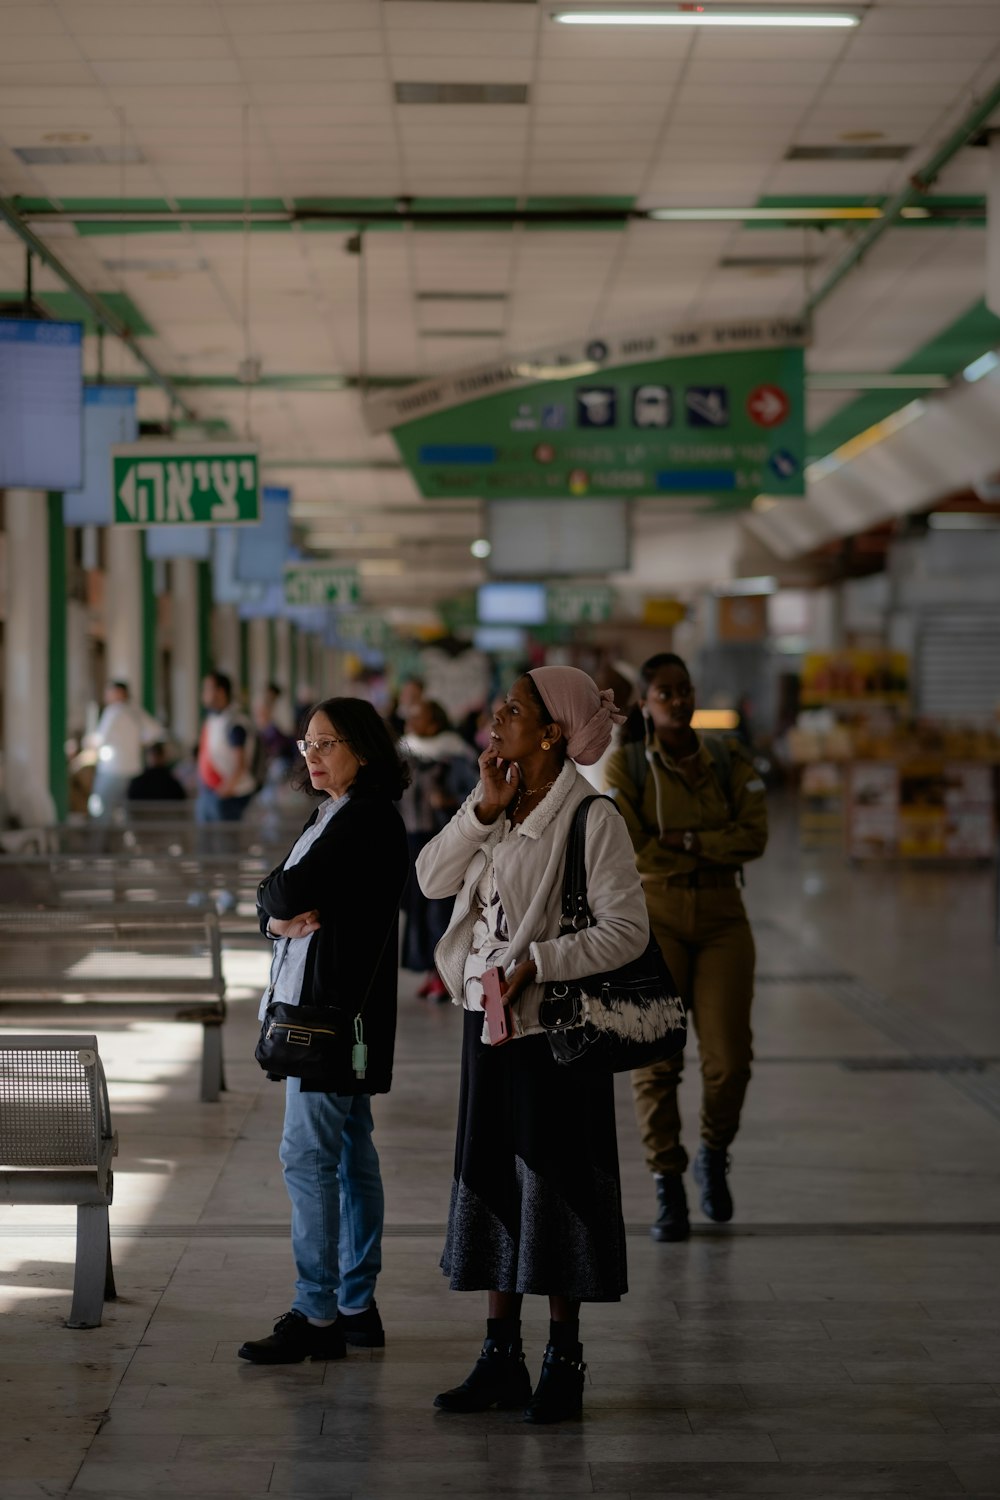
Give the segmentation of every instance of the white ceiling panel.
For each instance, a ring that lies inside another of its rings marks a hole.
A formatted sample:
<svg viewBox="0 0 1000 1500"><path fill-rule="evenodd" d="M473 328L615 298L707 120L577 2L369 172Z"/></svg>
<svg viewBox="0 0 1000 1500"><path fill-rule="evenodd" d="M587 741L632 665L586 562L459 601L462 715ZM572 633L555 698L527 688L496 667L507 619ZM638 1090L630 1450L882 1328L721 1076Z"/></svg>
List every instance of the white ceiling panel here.
<svg viewBox="0 0 1000 1500"><path fill-rule="evenodd" d="M458 0L445 4L416 0L385 0L382 9L389 32L418 30L451 32L510 31L534 34L537 26L537 12L533 6L518 4L505 5L501 4L491 5L484 11L482 4L470 3L466 0Z"/></svg>
<svg viewBox="0 0 1000 1500"><path fill-rule="evenodd" d="M358 3L342 0L338 3L299 3L295 0L281 0L280 4L237 5L229 4L213 5L228 33L235 36L241 34L255 35L324 32L329 33L350 32L377 28L379 6L362 0Z"/></svg>
<svg viewBox="0 0 1000 1500"><path fill-rule="evenodd" d="M428 56L406 56L391 54L390 64L393 80L403 82L483 84L498 83L528 83L533 75L531 59L516 56L482 55L470 50L469 54L444 57Z"/></svg>
<svg viewBox="0 0 1000 1500"><path fill-rule="evenodd" d="M189 5L171 0L171 4L63 5L60 13L65 23L75 34L88 35L102 34L151 36L162 35L204 36L224 34L225 29L219 8L214 5Z"/></svg>

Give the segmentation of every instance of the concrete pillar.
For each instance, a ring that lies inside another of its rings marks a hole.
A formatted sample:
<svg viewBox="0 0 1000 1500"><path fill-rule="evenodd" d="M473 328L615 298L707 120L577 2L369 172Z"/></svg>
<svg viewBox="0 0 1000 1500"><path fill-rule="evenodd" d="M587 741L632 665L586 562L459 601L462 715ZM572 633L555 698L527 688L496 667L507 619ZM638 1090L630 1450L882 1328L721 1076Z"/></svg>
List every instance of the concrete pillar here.
<svg viewBox="0 0 1000 1500"><path fill-rule="evenodd" d="M263 694L270 679L270 650L269 633L270 621L264 617L253 619L249 622L248 654L249 658L249 696L251 705Z"/></svg>
<svg viewBox="0 0 1000 1500"><path fill-rule="evenodd" d="M186 747L193 746L198 739L200 724L200 689L201 669L199 636L198 563L192 559L177 559L172 562L172 610L173 644L171 666L171 696L173 708L172 732L179 745Z"/></svg>
<svg viewBox="0 0 1000 1500"><path fill-rule="evenodd" d="M122 680L128 684L133 701L142 706L144 699L144 618L142 540L140 531L123 527L110 527L107 533L107 573L105 595L106 659L108 680Z"/></svg>
<svg viewBox="0 0 1000 1500"><path fill-rule="evenodd" d="M66 640L52 639L51 578L52 569L50 508L46 494L37 491L7 490L5 500L7 573L7 609L4 648L4 789L10 813L23 826L49 825L56 821L61 810L52 794L52 773L60 768L52 756L58 714L53 714L52 691L62 695L62 714L65 718ZM65 584L59 610L65 624Z"/></svg>
<svg viewBox="0 0 1000 1500"><path fill-rule="evenodd" d="M273 677L283 692L278 704L277 719L280 727L289 732L293 729L295 686L292 658L292 626L289 620L282 618L273 622L274 636L274 656Z"/></svg>
<svg viewBox="0 0 1000 1500"><path fill-rule="evenodd" d="M237 605L217 604L214 609L213 658L211 666L231 677L234 687L234 696L238 696L240 680L240 623Z"/></svg>

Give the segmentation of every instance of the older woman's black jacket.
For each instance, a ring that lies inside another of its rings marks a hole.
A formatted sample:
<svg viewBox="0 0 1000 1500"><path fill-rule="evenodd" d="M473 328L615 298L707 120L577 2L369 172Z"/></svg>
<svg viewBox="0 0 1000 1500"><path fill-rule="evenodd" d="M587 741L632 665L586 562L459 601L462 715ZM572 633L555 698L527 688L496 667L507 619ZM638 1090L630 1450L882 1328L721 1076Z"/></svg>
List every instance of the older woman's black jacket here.
<svg viewBox="0 0 1000 1500"><path fill-rule="evenodd" d="M331 819L325 831L292 869L275 868L260 884L256 898L262 933L271 917L285 921L311 909L318 910L321 926L310 940L300 1003L328 1007L338 1012L345 1029L344 1067L320 1082L302 1085L303 1090L345 1094L387 1093L391 1084L396 1019L398 960L398 902L408 875L409 859L405 828L396 806L384 796L358 793ZM363 1016L365 1039L369 1048L366 1078L359 1081L350 1066L353 1020L375 973Z"/></svg>

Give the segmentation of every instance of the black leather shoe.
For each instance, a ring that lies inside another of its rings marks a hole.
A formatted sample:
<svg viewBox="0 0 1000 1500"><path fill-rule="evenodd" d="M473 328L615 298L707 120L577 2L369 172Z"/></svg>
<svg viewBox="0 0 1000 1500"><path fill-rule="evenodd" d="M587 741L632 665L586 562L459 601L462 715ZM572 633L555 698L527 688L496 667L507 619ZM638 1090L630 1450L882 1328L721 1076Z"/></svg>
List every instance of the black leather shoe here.
<svg viewBox="0 0 1000 1500"><path fill-rule="evenodd" d="M523 1407L531 1398L531 1387L520 1340L507 1346L486 1338L480 1356L466 1380L460 1386L435 1396L434 1406L443 1411L462 1413L480 1412L494 1407L505 1409Z"/></svg>
<svg viewBox="0 0 1000 1500"><path fill-rule="evenodd" d="M240 1358L259 1364L285 1364L301 1362L307 1359L318 1360L338 1360L346 1357L346 1348L343 1336L335 1323L327 1327L316 1327L300 1312L293 1310L278 1319L271 1335L263 1339L244 1343L237 1352Z"/></svg>
<svg viewBox="0 0 1000 1500"><path fill-rule="evenodd" d="M678 1173L654 1174L658 1206L657 1220L650 1227L651 1238L659 1242L679 1242L689 1239L690 1227L686 1194L682 1175Z"/></svg>
<svg viewBox="0 0 1000 1500"><path fill-rule="evenodd" d="M694 1163L693 1174L701 1190L700 1201L702 1210L709 1219L718 1223L728 1222L732 1219L734 1210L733 1200L727 1182L730 1159L726 1149L712 1149L702 1142Z"/></svg>
<svg viewBox="0 0 1000 1500"><path fill-rule="evenodd" d="M335 1326L341 1334L346 1343L356 1347L381 1348L385 1347L385 1337L383 1325L374 1299L368 1308L356 1313L346 1313L339 1310Z"/></svg>
<svg viewBox="0 0 1000 1500"><path fill-rule="evenodd" d="M559 1352L551 1342L546 1348L539 1382L524 1412L524 1421L536 1424L550 1424L578 1418L582 1415L582 1402L586 1367L582 1359L582 1346L577 1344L571 1354Z"/></svg>

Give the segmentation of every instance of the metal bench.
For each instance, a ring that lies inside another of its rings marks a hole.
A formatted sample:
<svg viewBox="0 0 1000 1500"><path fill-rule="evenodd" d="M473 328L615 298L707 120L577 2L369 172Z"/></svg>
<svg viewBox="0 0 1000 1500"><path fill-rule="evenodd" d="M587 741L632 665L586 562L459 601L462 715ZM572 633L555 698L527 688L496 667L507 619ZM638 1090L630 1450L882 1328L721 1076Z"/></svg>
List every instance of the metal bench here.
<svg viewBox="0 0 1000 1500"><path fill-rule="evenodd" d="M104 1302L116 1298L110 1246L109 1209L113 1191L112 1159L117 1153L117 1136L112 1128L108 1091L95 1035L9 1035L0 1037L0 1197L9 1205L77 1205L76 1257L72 1303L67 1327L88 1328L100 1326Z"/></svg>
<svg viewBox="0 0 1000 1500"><path fill-rule="evenodd" d="M256 892L260 881L281 858L272 854L211 858L179 853L150 855L133 853L108 854L19 854L0 856L0 906L23 906L29 908L102 907L109 905L159 911L166 907L188 909L188 915L202 908L222 912L222 937L237 940L257 935Z"/></svg>
<svg viewBox="0 0 1000 1500"><path fill-rule="evenodd" d="M18 1008L71 1004L117 1019L142 1019L151 1012L166 1012L178 1021L199 1023L203 1029L200 1098L214 1103L224 1087L221 1028L226 1012L219 920L215 910L174 909L168 912L138 905L129 908L63 907L40 910L11 906L0 908L0 1009L14 1015Z"/></svg>

